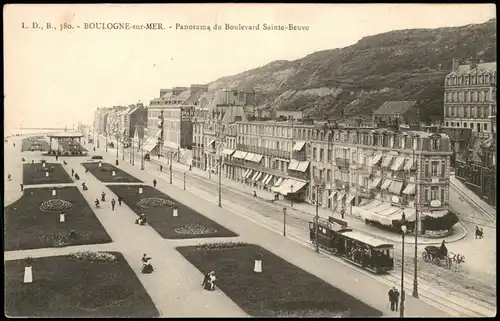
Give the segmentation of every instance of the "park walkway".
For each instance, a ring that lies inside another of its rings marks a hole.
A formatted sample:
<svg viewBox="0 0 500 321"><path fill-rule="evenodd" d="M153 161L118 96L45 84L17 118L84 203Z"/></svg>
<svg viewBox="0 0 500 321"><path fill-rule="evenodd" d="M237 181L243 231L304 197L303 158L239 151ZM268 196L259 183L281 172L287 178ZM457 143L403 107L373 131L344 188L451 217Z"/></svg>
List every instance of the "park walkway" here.
<svg viewBox="0 0 500 321"><path fill-rule="evenodd" d="M4 206L7 206L20 199L23 193L21 192L20 185L23 181L23 165L21 151L22 138L18 137L14 138L9 138L8 143L4 143ZM8 174L11 173L11 181L8 180ZM14 142L17 147L12 147Z"/></svg>
<svg viewBox="0 0 500 321"><path fill-rule="evenodd" d="M181 203L188 204L193 209L222 225L240 234L242 238L248 240L263 247L299 267L378 309L388 316L397 316L396 312L388 310L387 297L388 285L369 273L358 269L353 269L342 262L325 256L317 254L308 247L299 245L288 237L279 236L271 227L263 229L261 224L255 218L255 225L246 217L244 218L228 210L228 205L221 208L212 203L200 198L196 202L196 197L203 197L207 194L190 186L188 192L168 183L166 174L158 175L157 169L151 169L149 162L145 170L140 170L140 166L133 166L127 163L122 163L121 167L129 173L145 181L151 181L155 178L159 178L158 189ZM448 314L420 300L416 300L407 294L406 316L424 317L429 316L449 316ZM407 281L404 286L407 290L412 287ZM107 155L109 162L112 156Z"/></svg>

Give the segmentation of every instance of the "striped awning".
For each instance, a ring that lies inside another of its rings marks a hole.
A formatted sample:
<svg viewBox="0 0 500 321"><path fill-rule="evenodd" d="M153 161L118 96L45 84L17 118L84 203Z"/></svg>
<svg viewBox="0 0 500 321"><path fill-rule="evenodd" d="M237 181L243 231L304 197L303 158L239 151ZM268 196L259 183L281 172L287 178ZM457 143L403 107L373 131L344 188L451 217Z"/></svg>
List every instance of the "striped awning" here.
<svg viewBox="0 0 500 321"><path fill-rule="evenodd" d="M292 149L294 151L301 151L304 146L306 142L304 141L297 141L294 145Z"/></svg>
<svg viewBox="0 0 500 321"><path fill-rule="evenodd" d="M247 173L244 177L244 178L248 178L252 175L253 171L252 169L249 169Z"/></svg>
<svg viewBox="0 0 500 321"><path fill-rule="evenodd" d="M407 171L408 171L414 168L414 163L413 159L406 159L406 162L404 166L404 170Z"/></svg>
<svg viewBox="0 0 500 321"><path fill-rule="evenodd" d="M382 154L380 153L378 153L373 156L371 161L370 164L372 166L376 165L381 159L382 158Z"/></svg>
<svg viewBox="0 0 500 321"><path fill-rule="evenodd" d="M381 189L388 189L392 182L392 180L388 179L386 179L383 183L381 187Z"/></svg>
<svg viewBox="0 0 500 321"><path fill-rule="evenodd" d="M292 159L289 164L288 169L289 170L296 170L300 163L300 162L294 159Z"/></svg>
<svg viewBox="0 0 500 321"><path fill-rule="evenodd" d="M380 177L376 177L370 185L369 187L370 189L374 189L377 188L380 183L382 178Z"/></svg>
<svg viewBox="0 0 500 321"><path fill-rule="evenodd" d="M265 179L264 184L268 185L274 176L272 175L268 175L270 176L266 178L268 179Z"/></svg>
<svg viewBox="0 0 500 321"><path fill-rule="evenodd" d="M337 192L338 191L334 191L329 195L328 199L333 199Z"/></svg>
<svg viewBox="0 0 500 321"><path fill-rule="evenodd" d="M257 163L258 163L262 160L263 156L263 155L258 154L254 154L254 156L251 161Z"/></svg>
<svg viewBox="0 0 500 321"><path fill-rule="evenodd" d="M409 183L405 188L402 193L406 195L414 195L415 193L415 191L416 185L412 183Z"/></svg>
<svg viewBox="0 0 500 321"><path fill-rule="evenodd" d="M397 181L393 181L389 188L389 191L390 193L399 195L401 193L402 185L403 187L403 182Z"/></svg>
<svg viewBox="0 0 500 321"><path fill-rule="evenodd" d="M249 154L248 152L244 158L244 160L251 161L255 156L255 154L249 152Z"/></svg>
<svg viewBox="0 0 500 321"><path fill-rule="evenodd" d="M281 185L283 183L283 179L281 176L274 185L275 187L276 185L276 187Z"/></svg>
<svg viewBox="0 0 500 321"><path fill-rule="evenodd" d="M309 165L309 162L307 161L301 161L296 169L296 171L305 172L307 169Z"/></svg>
<svg viewBox="0 0 500 321"><path fill-rule="evenodd" d="M233 154L234 152L235 154L235 150L230 149L226 148L223 150L223 154L229 156Z"/></svg>
<svg viewBox="0 0 500 321"><path fill-rule="evenodd" d="M341 201L342 199L346 194L344 192L340 192L337 196L337 201Z"/></svg>
<svg viewBox="0 0 500 321"><path fill-rule="evenodd" d="M382 167L389 167L390 164L394 157L391 155L386 155L382 163Z"/></svg>
<svg viewBox="0 0 500 321"><path fill-rule="evenodd" d="M396 171L400 171L402 169L405 159L404 157L397 157L393 164L391 168L391 170Z"/></svg>

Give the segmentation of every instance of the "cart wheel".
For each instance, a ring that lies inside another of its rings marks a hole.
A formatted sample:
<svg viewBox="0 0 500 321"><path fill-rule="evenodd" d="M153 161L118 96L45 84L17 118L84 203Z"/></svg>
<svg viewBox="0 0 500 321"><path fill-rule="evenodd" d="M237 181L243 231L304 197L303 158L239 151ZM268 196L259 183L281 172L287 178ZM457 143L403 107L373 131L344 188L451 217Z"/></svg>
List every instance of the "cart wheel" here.
<svg viewBox="0 0 500 321"><path fill-rule="evenodd" d="M428 262L428 253L426 252L422 252L422 257L425 262Z"/></svg>
<svg viewBox="0 0 500 321"><path fill-rule="evenodd" d="M441 262L439 258L434 258L433 261L435 265L440 266L441 264L440 265Z"/></svg>

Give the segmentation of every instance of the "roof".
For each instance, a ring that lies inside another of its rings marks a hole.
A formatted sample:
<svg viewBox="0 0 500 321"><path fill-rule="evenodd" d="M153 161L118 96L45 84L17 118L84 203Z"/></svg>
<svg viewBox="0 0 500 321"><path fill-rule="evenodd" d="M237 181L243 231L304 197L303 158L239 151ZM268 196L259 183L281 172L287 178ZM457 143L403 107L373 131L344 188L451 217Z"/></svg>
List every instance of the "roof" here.
<svg viewBox="0 0 500 321"><path fill-rule="evenodd" d="M80 133L70 132L59 132L61 133L50 134L46 135L49 137L54 138L76 138L83 137L84 135Z"/></svg>
<svg viewBox="0 0 500 321"><path fill-rule="evenodd" d="M457 76L468 75L479 75L485 73L496 73L496 62L490 62L488 63L478 63L474 69L470 69L470 65L468 64L463 65L459 65L457 69L453 70L452 72L447 75L447 77Z"/></svg>
<svg viewBox="0 0 500 321"><path fill-rule="evenodd" d="M184 103L187 104L194 104L199 101L199 100L203 93L202 91L197 91L192 94L191 95Z"/></svg>
<svg viewBox="0 0 500 321"><path fill-rule="evenodd" d="M407 111L416 104L416 101L387 101L379 107L374 113L375 114L397 114L404 113Z"/></svg>
<svg viewBox="0 0 500 321"><path fill-rule="evenodd" d="M373 247L378 247L382 246L386 247L393 247L393 244L391 244L387 242L377 238L357 232L353 231L349 231L342 233L343 236L355 240L362 242Z"/></svg>

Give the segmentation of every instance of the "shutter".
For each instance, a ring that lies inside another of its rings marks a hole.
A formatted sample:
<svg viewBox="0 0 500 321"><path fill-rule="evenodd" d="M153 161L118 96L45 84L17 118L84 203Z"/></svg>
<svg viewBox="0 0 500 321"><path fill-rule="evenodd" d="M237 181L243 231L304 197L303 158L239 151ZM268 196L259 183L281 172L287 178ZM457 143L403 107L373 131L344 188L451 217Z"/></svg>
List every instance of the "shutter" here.
<svg viewBox="0 0 500 321"><path fill-rule="evenodd" d="M441 165L441 177L446 177L446 162L442 162Z"/></svg>
<svg viewBox="0 0 500 321"><path fill-rule="evenodd" d="M428 202L429 201L429 197L430 191L427 187L427 189L425 189L425 202Z"/></svg>
<svg viewBox="0 0 500 321"><path fill-rule="evenodd" d="M424 177L427 177L425 178L429 177L429 168L430 164L428 163L425 164L424 173Z"/></svg>
<svg viewBox="0 0 500 321"><path fill-rule="evenodd" d="M440 189L441 195L441 203L443 207L445 200L445 189L443 188Z"/></svg>

